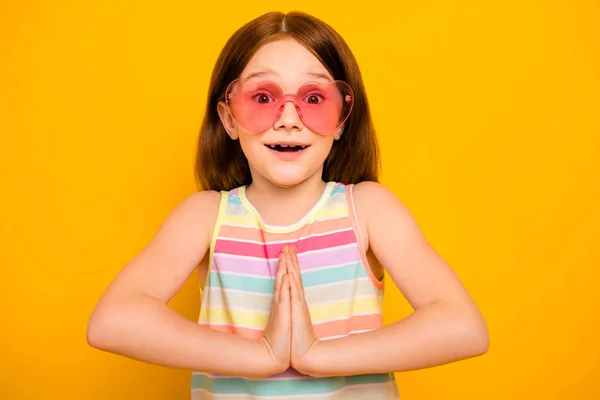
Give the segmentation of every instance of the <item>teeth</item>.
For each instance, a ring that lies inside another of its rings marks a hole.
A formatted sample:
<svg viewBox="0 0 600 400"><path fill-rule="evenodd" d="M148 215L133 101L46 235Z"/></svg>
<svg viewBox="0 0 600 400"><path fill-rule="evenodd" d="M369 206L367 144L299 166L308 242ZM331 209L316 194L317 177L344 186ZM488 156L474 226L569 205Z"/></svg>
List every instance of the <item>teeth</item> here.
<svg viewBox="0 0 600 400"><path fill-rule="evenodd" d="M297 147L301 149L303 149L307 146L300 145L296 145L278 144L272 144L274 145L269 144L268 147L272 149L276 149L278 147L284 148L293 147Z"/></svg>

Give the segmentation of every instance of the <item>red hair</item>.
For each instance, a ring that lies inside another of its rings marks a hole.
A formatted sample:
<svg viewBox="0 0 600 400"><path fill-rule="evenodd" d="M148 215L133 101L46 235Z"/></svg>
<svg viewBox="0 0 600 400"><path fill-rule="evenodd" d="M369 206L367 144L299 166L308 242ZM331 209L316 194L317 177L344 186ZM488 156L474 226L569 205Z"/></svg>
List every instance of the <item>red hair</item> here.
<svg viewBox="0 0 600 400"><path fill-rule="evenodd" d="M228 190L251 183L251 175L247 160L238 141L229 138L218 116L217 105L223 98L228 84L239 76L255 52L265 44L286 37L293 38L303 45L317 57L334 78L348 82L354 93L354 106L351 114L345 124L344 132L339 140L334 141L333 147L324 164L323 181L335 181L347 184L365 181L378 181L380 164L378 144L359 67L349 47L340 35L326 23L310 15L300 12L282 13L272 11L249 22L234 33L222 50L212 73L205 115L199 136L195 168L196 179L203 190Z"/></svg>

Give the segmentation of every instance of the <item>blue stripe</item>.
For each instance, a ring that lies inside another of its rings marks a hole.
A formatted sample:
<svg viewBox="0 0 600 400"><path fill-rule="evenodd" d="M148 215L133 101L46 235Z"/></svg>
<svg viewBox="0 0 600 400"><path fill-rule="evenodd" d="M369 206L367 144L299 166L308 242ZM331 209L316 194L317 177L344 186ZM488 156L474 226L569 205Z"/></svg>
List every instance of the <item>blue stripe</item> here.
<svg viewBox="0 0 600 400"><path fill-rule="evenodd" d="M359 277L364 277L368 276L365 269L360 262L358 263L352 263L332 268L328 268L319 270L314 270L302 271L302 280L303 286L308 287L332 283L337 282L341 282L350 280L354 280Z"/></svg>
<svg viewBox="0 0 600 400"><path fill-rule="evenodd" d="M192 374L191 385L191 389L203 389L215 394L247 394L257 396L277 396L296 395L300 394L305 395L330 393L340 390L345 386L361 384L367 384L386 383L394 380L393 374L384 374L362 375L343 377L321 378L294 379L286 380L253 380L241 378L212 378L203 374Z"/></svg>
<svg viewBox="0 0 600 400"><path fill-rule="evenodd" d="M334 188L332 190L330 195L332 196L340 194L345 193L346 188L345 185L337 185L339 186L334 186Z"/></svg>
<svg viewBox="0 0 600 400"><path fill-rule="evenodd" d="M211 271L209 278L209 285L211 286L222 287L228 289L234 289L269 294L274 294L274 287L275 277L259 277L243 276L215 271Z"/></svg>
<svg viewBox="0 0 600 400"><path fill-rule="evenodd" d="M239 197L230 194L227 199L228 203L237 206L242 206L242 203Z"/></svg>
<svg viewBox="0 0 600 400"><path fill-rule="evenodd" d="M222 287L228 289L234 289L261 293L272 294L274 291L274 283L275 277L244 276L233 273L222 272L213 270L210 274L208 285L213 286ZM359 263L351 263L332 268L317 270L302 271L302 282L305 287L309 287L338 282L354 280L361 277L368 277L366 270L359 261Z"/></svg>

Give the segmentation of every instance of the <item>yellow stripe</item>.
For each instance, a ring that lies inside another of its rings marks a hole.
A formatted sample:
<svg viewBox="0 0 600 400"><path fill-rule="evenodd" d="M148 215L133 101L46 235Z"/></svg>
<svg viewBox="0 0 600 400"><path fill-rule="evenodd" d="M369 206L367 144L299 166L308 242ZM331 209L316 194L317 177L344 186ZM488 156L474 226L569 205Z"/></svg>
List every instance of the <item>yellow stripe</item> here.
<svg viewBox="0 0 600 400"><path fill-rule="evenodd" d="M312 323L320 323L357 314L374 313L380 313L379 299L375 296L372 297L362 298L341 302L309 307ZM235 324L260 329L264 329L268 321L269 314L236 309L230 310L223 308L212 307L206 312L210 313L210 322L225 324ZM204 308L201 312L203 318L200 320L206 322L206 313Z"/></svg>
<svg viewBox="0 0 600 400"><path fill-rule="evenodd" d="M319 211L317 217L314 219L317 221L323 219L331 219L343 217L348 216L349 214L346 206L337 206L333 207L325 208Z"/></svg>
<svg viewBox="0 0 600 400"><path fill-rule="evenodd" d="M206 285L209 281L213 259L214 250L222 222L225 216L226 216L225 209L227 202L228 196L227 192L222 191L221 196L220 203L216 220L211 234L209 250L209 259L208 264L207 271L204 283ZM202 299L204 288L200 286L200 298Z"/></svg>
<svg viewBox="0 0 600 400"><path fill-rule="evenodd" d="M361 298L334 303L325 304L309 307L312 323L320 323L335 319L346 317L356 314L381 312L380 301L376 295L371 297Z"/></svg>
<svg viewBox="0 0 600 400"><path fill-rule="evenodd" d="M322 206L326 204L335 185L335 182L327 182L325 190L318 202L312 210L299 221L286 227L269 227L265 225L257 211L248 200L245 193L246 186L240 187L238 193L239 199L246 211L250 213L253 218L252 224L244 218L234 217L231 220L233 223L236 219L246 226L257 226L265 232L280 233L290 233L296 231L304 226L304 224L314 220L317 215L322 210Z"/></svg>
<svg viewBox="0 0 600 400"><path fill-rule="evenodd" d="M230 215L224 215L223 221L226 225L230 225L244 227L250 227L258 229L258 225L255 218L249 214L244 216Z"/></svg>
<svg viewBox="0 0 600 400"><path fill-rule="evenodd" d="M238 215L229 215L227 214L223 216L223 223L227 225L243 227L259 228L256 218L250 214L242 216ZM345 217L349 215L346 208L343 206L339 206L321 210L318 215L313 221L317 222L320 220L341 218ZM279 233L286 233L287 230L283 230ZM295 230L291 229L290 232Z"/></svg>
<svg viewBox="0 0 600 400"><path fill-rule="evenodd" d="M235 324L260 329L264 329L269 319L269 314L263 314L251 311L237 310L230 310L223 308L210 308L210 322L224 324Z"/></svg>

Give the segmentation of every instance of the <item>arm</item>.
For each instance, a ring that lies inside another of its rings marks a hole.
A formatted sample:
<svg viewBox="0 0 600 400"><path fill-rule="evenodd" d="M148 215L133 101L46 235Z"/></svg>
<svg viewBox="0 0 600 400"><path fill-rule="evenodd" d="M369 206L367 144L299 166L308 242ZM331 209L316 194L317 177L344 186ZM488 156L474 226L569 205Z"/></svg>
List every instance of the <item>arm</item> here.
<svg viewBox="0 0 600 400"><path fill-rule="evenodd" d="M487 327L478 309L457 276L428 243L409 212L393 194L382 186L372 182L364 182L354 187L355 206L358 214L364 217L370 250L381 263L415 311L405 319L374 331L319 343L306 361L307 373L317 376L337 376L376 373L398 372L432 367L484 354L489 346Z"/></svg>
<svg viewBox="0 0 600 400"><path fill-rule="evenodd" d="M130 261L109 286L94 309L88 324L87 340L92 347L141 361L169 367L237 376L257 377L270 375L276 367L261 342L226 333L219 332L197 324L181 316L168 307L168 303L204 258L208 250L218 210L220 197L219 193L206 191L194 194L183 201L168 216L151 242L134 259Z"/></svg>

